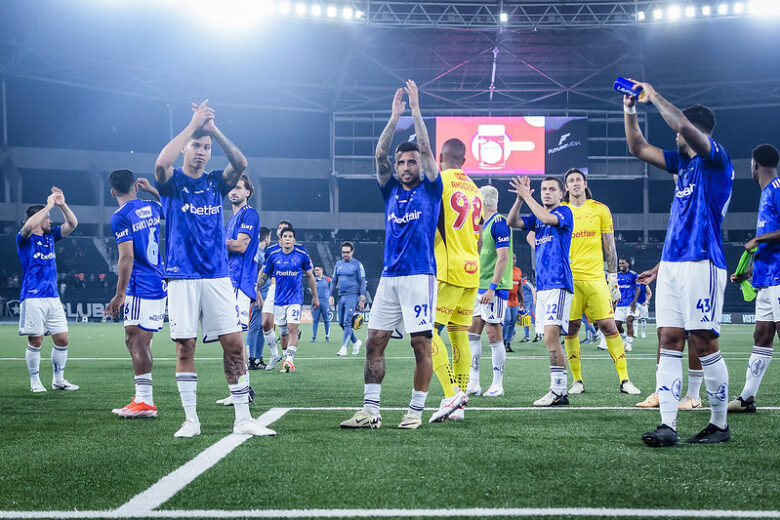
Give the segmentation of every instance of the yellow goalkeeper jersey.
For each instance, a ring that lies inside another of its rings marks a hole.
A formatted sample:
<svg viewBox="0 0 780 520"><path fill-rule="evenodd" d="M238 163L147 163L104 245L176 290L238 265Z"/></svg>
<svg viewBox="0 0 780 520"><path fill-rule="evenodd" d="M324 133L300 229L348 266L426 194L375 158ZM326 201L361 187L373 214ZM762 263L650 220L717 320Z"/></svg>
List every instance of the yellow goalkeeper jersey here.
<svg viewBox="0 0 780 520"><path fill-rule="evenodd" d="M479 284L479 253L478 249L479 225L482 212L482 201L479 190L472 180L460 169L448 169L441 172L443 186L442 203L435 240L435 253L437 268L437 279L448 284L465 288L477 288Z"/></svg>
<svg viewBox="0 0 780 520"><path fill-rule="evenodd" d="M569 203L563 203L570 207L574 217L574 222L570 250L570 263L572 274L574 280L604 280L604 262L602 240L602 233L613 233L613 222L611 213L608 206L589 198L581 207L577 208Z"/></svg>

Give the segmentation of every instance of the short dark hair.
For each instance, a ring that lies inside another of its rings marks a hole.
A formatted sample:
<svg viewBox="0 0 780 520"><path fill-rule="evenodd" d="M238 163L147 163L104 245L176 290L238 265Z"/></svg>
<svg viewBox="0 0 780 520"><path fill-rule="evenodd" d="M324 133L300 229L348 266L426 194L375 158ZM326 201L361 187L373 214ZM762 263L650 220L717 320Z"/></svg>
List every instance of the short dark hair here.
<svg viewBox="0 0 780 520"><path fill-rule="evenodd" d="M194 131L190 138L192 140L196 140L206 136L211 137L211 135L208 131L204 130L200 128Z"/></svg>
<svg viewBox="0 0 780 520"><path fill-rule="evenodd" d="M465 160L466 154L466 146L464 142L457 138L452 138L447 140L442 144L441 153L446 156L456 159L462 162Z"/></svg>
<svg viewBox="0 0 780 520"><path fill-rule="evenodd" d="M265 240L266 238L270 237L271 230L267 227L263 226L259 229L258 236L258 240L261 241Z"/></svg>
<svg viewBox="0 0 780 520"><path fill-rule="evenodd" d="M29 206L26 210L25 215L26 215L26 219L28 219L40 211L45 208L45 205L39 204L34 204Z"/></svg>
<svg viewBox="0 0 780 520"><path fill-rule="evenodd" d="M760 166L770 168L777 168L778 164L780 161L780 155L775 147L769 144L762 144L752 149L752 159Z"/></svg>
<svg viewBox="0 0 780 520"><path fill-rule="evenodd" d="M547 176L542 179L542 182L548 181L552 181L557 183L561 192L565 192L565 188L563 183L560 178L553 176Z"/></svg>
<svg viewBox="0 0 780 520"><path fill-rule="evenodd" d="M253 184L247 174L242 174L240 177L239 181L243 181L244 182L244 186L250 193L249 192L249 197L251 197L255 192Z"/></svg>
<svg viewBox="0 0 780 520"><path fill-rule="evenodd" d="M631 265L631 261L628 257L624 256L622 256L618 258L620 259L618 260L624 260L630 265Z"/></svg>
<svg viewBox="0 0 780 520"><path fill-rule="evenodd" d="M292 223L286 220L280 220L277 224L277 228L280 226L284 226L292 228L293 227Z"/></svg>
<svg viewBox="0 0 780 520"><path fill-rule="evenodd" d="M136 181L134 173L128 169L118 169L112 171L109 175L109 181L112 188L119 194L128 194L132 186Z"/></svg>
<svg viewBox="0 0 780 520"><path fill-rule="evenodd" d="M408 152L415 151L419 152L419 147L417 143L409 141L404 141L397 146L395 152L396 155L403 152Z"/></svg>
<svg viewBox="0 0 780 520"><path fill-rule="evenodd" d="M711 109L703 105L694 105L683 110L683 113L688 120L697 128L701 131L707 134L711 134L716 124L715 115Z"/></svg>
<svg viewBox="0 0 780 520"><path fill-rule="evenodd" d="M349 241L345 241L340 245L340 249L344 249L342 248L347 247L352 251L354 251L355 248L353 243Z"/></svg>
<svg viewBox="0 0 780 520"><path fill-rule="evenodd" d="M289 227L284 227L279 234L280 239L286 232L288 232L292 233L292 234L295 239L295 230L291 227L287 226Z"/></svg>

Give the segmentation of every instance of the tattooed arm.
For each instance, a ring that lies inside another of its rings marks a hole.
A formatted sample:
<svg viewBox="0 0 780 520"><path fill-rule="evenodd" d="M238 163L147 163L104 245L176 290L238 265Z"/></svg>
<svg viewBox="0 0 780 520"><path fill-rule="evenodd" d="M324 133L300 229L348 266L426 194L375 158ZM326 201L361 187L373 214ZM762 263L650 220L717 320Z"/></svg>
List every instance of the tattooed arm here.
<svg viewBox="0 0 780 520"><path fill-rule="evenodd" d="M248 166L247 159L234 143L233 143L215 126L213 118L204 124L203 128L208 131L221 147L230 163L223 171L223 176L225 183L228 187L234 187Z"/></svg>
<svg viewBox="0 0 780 520"><path fill-rule="evenodd" d="M375 153L377 168L377 180L380 186L385 186L392 176L392 165L389 159L389 152L396 125L406 106L406 102L401 101L403 94L403 90L399 88L396 92L393 99L391 116L379 139Z"/></svg>
<svg viewBox="0 0 780 520"><path fill-rule="evenodd" d="M440 173L436 161L425 124L419 106L419 95L418 88L413 80L408 80L405 89L409 99L410 108L413 116L416 136L421 158L421 165L424 173L429 181L434 181L438 178Z"/></svg>

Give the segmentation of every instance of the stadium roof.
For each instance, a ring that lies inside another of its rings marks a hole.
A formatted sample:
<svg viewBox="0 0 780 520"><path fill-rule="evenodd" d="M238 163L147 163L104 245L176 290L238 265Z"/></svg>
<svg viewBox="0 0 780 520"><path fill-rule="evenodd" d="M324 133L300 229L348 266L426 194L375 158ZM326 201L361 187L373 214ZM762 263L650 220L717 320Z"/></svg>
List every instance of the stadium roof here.
<svg viewBox="0 0 780 520"><path fill-rule="evenodd" d="M225 12L242 2L86 0L68 2L8 0L0 4L0 76L9 80L19 78L171 102L208 97L226 105L323 112L358 113L387 112L392 92L410 77L421 85L423 107L442 113L568 113L620 110L621 98L610 88L617 75L646 79L675 104L702 103L721 108L780 106L780 76L776 56L780 35L775 29L776 18L737 15L732 2L727 14L670 21L652 20L656 9L668 14L673 2L348 2L335 5L362 13L359 20L295 18L296 2L289 2L290 15L276 13L251 24L240 25L241 14ZM680 3L700 10L705 2Z"/></svg>

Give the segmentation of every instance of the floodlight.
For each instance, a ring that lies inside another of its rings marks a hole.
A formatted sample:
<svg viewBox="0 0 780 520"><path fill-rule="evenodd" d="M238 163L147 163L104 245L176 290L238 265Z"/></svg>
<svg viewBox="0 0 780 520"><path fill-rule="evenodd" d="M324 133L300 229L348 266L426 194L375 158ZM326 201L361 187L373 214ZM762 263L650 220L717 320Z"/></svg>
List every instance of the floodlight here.
<svg viewBox="0 0 780 520"><path fill-rule="evenodd" d="M678 20L681 16L681 10L679 5L675 4L669 7L668 12L668 17L673 20Z"/></svg>
<svg viewBox="0 0 780 520"><path fill-rule="evenodd" d="M364 18L364 12L360 10L356 10L354 15L356 19L361 20Z"/></svg>
<svg viewBox="0 0 780 520"><path fill-rule="evenodd" d="M295 7L295 11L297 15L301 16L305 15L307 10L306 5L302 3L298 3Z"/></svg>
<svg viewBox="0 0 780 520"><path fill-rule="evenodd" d="M641 21L645 20L646 16L646 15L644 11L638 11L637 14L637 18L640 22Z"/></svg>
<svg viewBox="0 0 780 520"><path fill-rule="evenodd" d="M733 13L736 14L742 14L744 11L744 4L741 2L737 2L733 4Z"/></svg>
<svg viewBox="0 0 780 520"><path fill-rule="evenodd" d="M322 13L322 9L320 5L316 4L313 4L311 8L311 15L319 17Z"/></svg>
<svg viewBox="0 0 780 520"><path fill-rule="evenodd" d="M709 16L711 13L711 6L707 5L704 5L702 8L702 15L705 16Z"/></svg>
<svg viewBox="0 0 780 520"><path fill-rule="evenodd" d="M685 9L685 15L687 18L691 18L695 16L696 11L694 6L687 6Z"/></svg>
<svg viewBox="0 0 780 520"><path fill-rule="evenodd" d="M719 15L724 15L728 14L728 5L724 3L718 4L717 11Z"/></svg>
<svg viewBox="0 0 780 520"><path fill-rule="evenodd" d="M290 11L290 6L288 2L284 1L280 3L278 7L278 11L282 14L288 14Z"/></svg>
<svg viewBox="0 0 780 520"><path fill-rule="evenodd" d="M352 8L350 7L344 7L342 11L342 15L344 19L348 20L352 19L354 13Z"/></svg>
<svg viewBox="0 0 780 520"><path fill-rule="evenodd" d="M501 23L505 23L508 22L508 13L504 12L501 12L500 15L500 21Z"/></svg>
<svg viewBox="0 0 780 520"><path fill-rule="evenodd" d="M332 18L336 16L337 12L337 10L335 6L331 5L327 7L326 13L328 17Z"/></svg>
<svg viewBox="0 0 780 520"><path fill-rule="evenodd" d="M656 20L661 20L663 17L663 12L660 8L656 8L653 12L653 18Z"/></svg>

